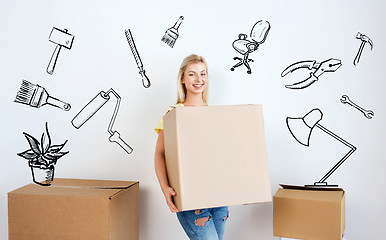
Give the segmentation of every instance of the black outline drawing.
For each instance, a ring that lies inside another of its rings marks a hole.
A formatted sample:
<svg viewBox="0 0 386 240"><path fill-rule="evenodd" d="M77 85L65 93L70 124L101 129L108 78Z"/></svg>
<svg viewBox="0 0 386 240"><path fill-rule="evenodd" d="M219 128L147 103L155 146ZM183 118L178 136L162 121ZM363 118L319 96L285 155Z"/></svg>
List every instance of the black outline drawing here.
<svg viewBox="0 0 386 240"><path fill-rule="evenodd" d="M179 36L178 28L179 28L181 24L184 19L184 17L182 16L180 16L176 23L175 23L173 27L169 28L165 33L161 40L162 41L169 45L172 49L173 48L176 41Z"/></svg>
<svg viewBox="0 0 386 240"><path fill-rule="evenodd" d="M53 74L57 61L61 48L64 47L70 50L72 46L74 38L74 36L70 34L69 34L67 29L62 30L55 27L53 27L48 40L56 44L56 46L54 51L51 57L50 61L46 70L48 74Z"/></svg>
<svg viewBox="0 0 386 240"><path fill-rule="evenodd" d="M149 79L148 78L145 73L145 69L144 71L143 66L141 59L139 55L132 36L130 29L126 29L125 32L126 37L133 55L135 59L137 65L139 69L139 72L142 78L142 83L145 88L149 88L151 84Z"/></svg>
<svg viewBox="0 0 386 240"><path fill-rule="evenodd" d="M307 113L304 117L294 118L287 117L286 120L287 126L292 136L301 144L308 147L309 145L310 137L315 126L345 145L349 147L350 151L324 176L317 182L312 185L305 185L312 187L312 186L325 187L336 187L339 185L328 185L326 181L328 177L338 169L345 161L356 149L356 147L346 141L334 133L319 124L319 121L322 120L323 114L320 109L316 108Z"/></svg>
<svg viewBox="0 0 386 240"><path fill-rule="evenodd" d="M50 186L54 178L55 165L56 165L58 159L59 159L70 152L60 152L68 140L66 140L63 144L55 145L51 145L51 138L48 129L48 124L46 121L45 128L45 133L42 134L40 142L35 138L29 134L24 132L23 133L29 143L30 149L23 152L16 154L19 156L24 158L28 160L29 166L31 170L33 181L37 184L44 186Z"/></svg>
<svg viewBox="0 0 386 240"><path fill-rule="evenodd" d="M113 130L113 125L115 121L120 105L121 98L112 88L106 92L102 91L99 93L87 104L83 108L73 119L71 122L74 127L78 129L94 115L110 98L110 94L114 95L117 100L114 111L107 130L110 134L109 141L111 142L115 142L129 154L134 150L121 138L119 132Z"/></svg>
<svg viewBox="0 0 386 240"><path fill-rule="evenodd" d="M354 65L356 66L359 62L360 58L362 54L362 52L366 43L369 43L371 47L371 51L373 48L373 43L371 39L367 36L358 32L356 36L356 39L360 39L361 40L361 44L358 51L356 56L353 62Z"/></svg>
<svg viewBox="0 0 386 240"><path fill-rule="evenodd" d="M257 50L259 46L264 43L266 39L270 29L270 22L261 20L256 22L252 28L250 35L251 40L247 40L247 34L242 33L238 35L238 39L233 42L232 46L236 51L244 56L243 58L237 57L232 58L239 61L238 63L231 67L230 71L234 71L238 67L242 65L246 66L248 75L252 73L251 69L248 62L253 62L253 60L249 58L249 54Z"/></svg>
<svg viewBox="0 0 386 240"><path fill-rule="evenodd" d="M46 89L36 84L33 84L28 81L22 79L22 83L20 88L14 101L15 102L24 104L28 105L32 107L39 108L44 105L49 105L57 107L62 109L66 111L68 111L71 109L71 105L56 98L52 97L47 93Z"/></svg>
<svg viewBox="0 0 386 240"><path fill-rule="evenodd" d="M348 96L347 95L343 95L340 100L343 104L348 104L363 113L366 118L370 119L374 116L374 112L371 110L367 110L359 106L350 100Z"/></svg>
<svg viewBox="0 0 386 240"><path fill-rule="evenodd" d="M281 77L285 76L289 73L291 73L299 69L304 68L311 70L310 75L308 78L302 81L289 85L285 85L286 88L293 89L303 89L309 86L315 82L318 81L320 76L325 72L334 72L342 65L341 60L331 58L329 59L319 63L314 60L303 61L297 62L289 66L281 73Z"/></svg>

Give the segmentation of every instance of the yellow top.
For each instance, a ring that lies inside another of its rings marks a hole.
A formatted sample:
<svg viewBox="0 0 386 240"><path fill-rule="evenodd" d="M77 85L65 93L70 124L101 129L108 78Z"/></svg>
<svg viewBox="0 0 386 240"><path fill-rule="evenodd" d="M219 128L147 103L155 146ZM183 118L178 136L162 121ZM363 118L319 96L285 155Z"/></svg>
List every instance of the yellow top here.
<svg viewBox="0 0 386 240"><path fill-rule="evenodd" d="M163 121L163 116L172 109L177 106L185 106L181 103L178 103L178 104L171 106L167 109L161 118L158 122L154 130L157 132L158 135L160 130L164 130Z"/></svg>

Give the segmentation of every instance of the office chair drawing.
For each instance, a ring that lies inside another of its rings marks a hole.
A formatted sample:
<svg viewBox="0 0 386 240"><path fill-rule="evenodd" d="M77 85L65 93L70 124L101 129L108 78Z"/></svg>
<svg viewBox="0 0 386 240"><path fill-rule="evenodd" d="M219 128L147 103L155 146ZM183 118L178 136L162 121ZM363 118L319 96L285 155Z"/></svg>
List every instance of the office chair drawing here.
<svg viewBox="0 0 386 240"><path fill-rule="evenodd" d="M250 74L252 73L251 69L248 63L254 60L249 58L249 54L257 50L260 44L264 43L270 29L270 23L267 21L260 20L253 26L250 35L251 40L247 40L247 34L242 34L244 33L239 34L238 39L234 41L232 45L235 50L244 56L243 58L239 57L234 57L233 60L239 60L239 62L232 67L231 66L231 71L234 71L238 66L245 65L247 68L247 73Z"/></svg>

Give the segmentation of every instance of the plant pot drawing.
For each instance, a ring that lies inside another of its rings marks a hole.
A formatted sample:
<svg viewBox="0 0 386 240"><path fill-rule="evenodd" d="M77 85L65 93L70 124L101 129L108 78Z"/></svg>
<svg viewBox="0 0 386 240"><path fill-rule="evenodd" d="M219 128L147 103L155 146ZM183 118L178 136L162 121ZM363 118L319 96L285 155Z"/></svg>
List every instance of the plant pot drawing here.
<svg viewBox="0 0 386 240"><path fill-rule="evenodd" d="M55 166L53 165L47 168L41 168L38 166L32 166L30 165L31 172L32 174L33 182L40 185L45 186L50 186L54 178L54 176Z"/></svg>
<svg viewBox="0 0 386 240"><path fill-rule="evenodd" d="M34 183L44 186L50 186L54 178L55 165L56 165L58 159L67 154L69 152L61 152L62 148L63 148L67 141L62 144L56 145L51 145L51 138L48 131L48 126L46 122L46 131L42 134L40 142L35 138L27 133L23 133L29 143L30 149L28 149L23 152L16 154L19 156L28 160L29 167L31 168L31 172Z"/></svg>

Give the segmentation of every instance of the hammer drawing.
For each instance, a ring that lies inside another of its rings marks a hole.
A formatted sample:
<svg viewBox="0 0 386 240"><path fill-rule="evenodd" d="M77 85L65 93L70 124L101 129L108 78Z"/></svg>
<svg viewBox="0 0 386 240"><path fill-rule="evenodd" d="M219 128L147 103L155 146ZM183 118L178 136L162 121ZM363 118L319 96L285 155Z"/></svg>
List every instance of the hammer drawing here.
<svg viewBox="0 0 386 240"><path fill-rule="evenodd" d="M63 29L63 30L53 27L48 40L56 44L57 44L55 49L52 55L48 66L46 72L52 75L54 71L56 64L58 56L62 47L64 47L68 49L71 49L74 38L74 36L68 33L67 34L68 29Z"/></svg>
<svg viewBox="0 0 386 240"><path fill-rule="evenodd" d="M365 35L358 32L356 38L356 39L360 39L362 41L359 49L353 63L356 66L359 62L362 52L366 43L369 43L371 47L371 51L373 48L373 43L371 39Z"/></svg>

